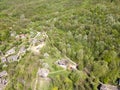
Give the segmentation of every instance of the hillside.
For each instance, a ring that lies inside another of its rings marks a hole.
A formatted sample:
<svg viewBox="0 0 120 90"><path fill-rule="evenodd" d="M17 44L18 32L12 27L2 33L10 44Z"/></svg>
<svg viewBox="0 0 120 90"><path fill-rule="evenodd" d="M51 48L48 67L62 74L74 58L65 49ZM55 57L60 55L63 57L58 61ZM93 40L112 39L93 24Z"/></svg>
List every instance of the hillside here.
<svg viewBox="0 0 120 90"><path fill-rule="evenodd" d="M109 86L114 85L113 87L118 88L119 86L117 81L119 80L120 76L120 0L0 0L0 89L7 90L98 90L101 83Z"/></svg>

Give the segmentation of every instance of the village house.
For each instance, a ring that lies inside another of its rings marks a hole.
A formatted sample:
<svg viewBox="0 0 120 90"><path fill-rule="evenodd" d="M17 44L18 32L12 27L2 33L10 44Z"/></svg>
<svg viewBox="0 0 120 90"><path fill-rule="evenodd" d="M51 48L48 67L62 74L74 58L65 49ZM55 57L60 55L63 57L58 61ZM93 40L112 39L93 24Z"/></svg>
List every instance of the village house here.
<svg viewBox="0 0 120 90"><path fill-rule="evenodd" d="M8 75L9 74L5 71L1 71L3 72L0 72L0 78Z"/></svg>
<svg viewBox="0 0 120 90"><path fill-rule="evenodd" d="M67 66L69 62L67 61L69 60L64 60L66 59L62 60L59 60L54 63L65 69L67 69Z"/></svg>
<svg viewBox="0 0 120 90"><path fill-rule="evenodd" d="M42 68L38 70L38 75L43 78L46 78L48 76L49 72L49 70L44 68Z"/></svg>
<svg viewBox="0 0 120 90"><path fill-rule="evenodd" d="M69 64L68 67L69 70L77 70L77 66L75 65Z"/></svg>
<svg viewBox="0 0 120 90"><path fill-rule="evenodd" d="M40 43L45 42L45 39L47 38L41 38L39 41Z"/></svg>
<svg viewBox="0 0 120 90"><path fill-rule="evenodd" d="M2 71L1 73L0 71L0 89L3 90L4 86L8 83L7 77L8 73L6 71Z"/></svg>
<svg viewBox="0 0 120 90"><path fill-rule="evenodd" d="M35 38L33 39L32 40L32 44L34 45L39 41Z"/></svg>
<svg viewBox="0 0 120 90"><path fill-rule="evenodd" d="M48 63L44 63L43 62L42 67L46 68L50 68L49 67Z"/></svg>
<svg viewBox="0 0 120 90"><path fill-rule="evenodd" d="M17 55L12 55L14 56L9 56L7 59L10 64L10 62L19 61L19 56Z"/></svg>
<svg viewBox="0 0 120 90"><path fill-rule="evenodd" d="M99 88L99 90L120 90L117 86L105 84L101 84Z"/></svg>
<svg viewBox="0 0 120 90"><path fill-rule="evenodd" d="M0 78L0 84L5 85L7 84L8 80L4 78Z"/></svg>
<svg viewBox="0 0 120 90"><path fill-rule="evenodd" d="M46 58L50 56L49 55L48 53L44 53L44 57Z"/></svg>
<svg viewBox="0 0 120 90"><path fill-rule="evenodd" d="M1 57L1 62L4 63L7 61L6 57Z"/></svg>
<svg viewBox="0 0 120 90"><path fill-rule="evenodd" d="M21 34L19 35L21 39L26 39L26 35L25 34Z"/></svg>
<svg viewBox="0 0 120 90"><path fill-rule="evenodd" d="M26 39L27 35L26 37L26 34L19 34L21 35L16 35L16 37L15 38L19 40L20 39Z"/></svg>
<svg viewBox="0 0 120 90"><path fill-rule="evenodd" d="M19 51L19 55L20 54L24 55L26 51L26 50L25 46L22 46Z"/></svg>
<svg viewBox="0 0 120 90"><path fill-rule="evenodd" d="M77 65L72 63L68 60L66 59L61 59L63 60L59 60L55 62L55 64L60 66L61 67L65 69L73 70L77 70L76 66L77 68Z"/></svg>
<svg viewBox="0 0 120 90"><path fill-rule="evenodd" d="M15 53L15 47L11 48L13 49L8 50L5 54L7 56Z"/></svg>

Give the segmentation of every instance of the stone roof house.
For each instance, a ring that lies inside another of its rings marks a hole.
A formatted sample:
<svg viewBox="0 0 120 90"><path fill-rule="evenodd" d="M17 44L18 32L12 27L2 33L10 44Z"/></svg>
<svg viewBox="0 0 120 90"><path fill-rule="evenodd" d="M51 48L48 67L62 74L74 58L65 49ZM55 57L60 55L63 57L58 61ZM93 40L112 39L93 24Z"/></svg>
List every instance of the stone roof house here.
<svg viewBox="0 0 120 90"><path fill-rule="evenodd" d="M4 78L0 78L0 84L5 85L7 84L8 80Z"/></svg>
<svg viewBox="0 0 120 90"><path fill-rule="evenodd" d="M0 72L0 78L4 76L7 76L9 74L5 71L1 71L3 72Z"/></svg>
<svg viewBox="0 0 120 90"><path fill-rule="evenodd" d="M38 70L38 75L43 78L46 78L48 76L49 72L49 70L44 68L42 68Z"/></svg>
<svg viewBox="0 0 120 90"><path fill-rule="evenodd" d="M67 65L69 63L68 60L64 59L63 60L59 60L56 62L60 65Z"/></svg>
<svg viewBox="0 0 120 90"><path fill-rule="evenodd" d="M44 63L43 62L42 67L46 68L50 68L49 67L48 63Z"/></svg>
<svg viewBox="0 0 120 90"><path fill-rule="evenodd" d="M26 35L24 34L20 34L22 35L19 35L21 39L26 39Z"/></svg>
<svg viewBox="0 0 120 90"><path fill-rule="evenodd" d="M13 47L13 48L9 50L5 53L7 56L15 53L15 47Z"/></svg>
<svg viewBox="0 0 120 90"><path fill-rule="evenodd" d="M19 34L21 35L16 35L16 37L15 37L17 40L22 39L26 39L27 38L26 34Z"/></svg>
<svg viewBox="0 0 120 90"><path fill-rule="evenodd" d="M120 90L117 86L105 84L101 84L99 90Z"/></svg>
<svg viewBox="0 0 120 90"><path fill-rule="evenodd" d="M46 58L50 56L49 55L48 53L44 53L44 57Z"/></svg>
<svg viewBox="0 0 120 90"><path fill-rule="evenodd" d="M10 62L19 61L19 56L17 55L12 55L14 56L9 56L7 59L10 64Z"/></svg>
<svg viewBox="0 0 120 90"><path fill-rule="evenodd" d="M68 63L69 63L68 60L64 59L63 60L59 60L54 63L60 66L65 69L67 69Z"/></svg>
<svg viewBox="0 0 120 90"><path fill-rule="evenodd" d="M77 66L77 64L71 62L70 60L66 59L62 59L57 61L54 63L65 69L74 70L78 69L76 68Z"/></svg>
<svg viewBox="0 0 120 90"><path fill-rule="evenodd" d="M20 54L24 55L26 51L26 50L25 46L22 46L19 50L19 54Z"/></svg>
<svg viewBox="0 0 120 90"><path fill-rule="evenodd" d="M5 77L9 74L5 71L1 71L3 72L0 72L0 90L4 90L5 84L6 86L8 82L8 78L7 80L8 77Z"/></svg>
<svg viewBox="0 0 120 90"><path fill-rule="evenodd" d="M39 41L35 38L34 39L33 38L31 42L33 43L31 44L35 44Z"/></svg>
<svg viewBox="0 0 120 90"><path fill-rule="evenodd" d="M6 57L1 57L1 62L4 63L7 61Z"/></svg>

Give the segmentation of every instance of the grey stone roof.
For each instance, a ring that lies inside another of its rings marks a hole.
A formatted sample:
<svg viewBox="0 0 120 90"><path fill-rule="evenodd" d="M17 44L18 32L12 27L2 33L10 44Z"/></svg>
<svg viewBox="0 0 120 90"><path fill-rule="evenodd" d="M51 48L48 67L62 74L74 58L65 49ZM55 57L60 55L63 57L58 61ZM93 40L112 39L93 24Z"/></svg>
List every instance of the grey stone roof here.
<svg viewBox="0 0 120 90"><path fill-rule="evenodd" d="M21 53L25 53L26 51L26 50L25 46L22 46L19 51Z"/></svg>
<svg viewBox="0 0 120 90"><path fill-rule="evenodd" d="M19 57L18 55L12 55L14 56L10 56L7 58L8 62L11 62L18 61Z"/></svg>
<svg viewBox="0 0 120 90"><path fill-rule="evenodd" d="M49 70L44 68L42 68L38 70L38 74L39 76L44 78L47 77L48 73L49 75Z"/></svg>
<svg viewBox="0 0 120 90"><path fill-rule="evenodd" d="M119 90L117 86L112 85L102 84L100 88L100 90Z"/></svg>
<svg viewBox="0 0 120 90"><path fill-rule="evenodd" d="M49 57L49 54L48 53L44 53L44 57Z"/></svg>
<svg viewBox="0 0 120 90"><path fill-rule="evenodd" d="M58 59L57 64L62 65L66 65L70 62L68 60L64 59L60 60L59 61Z"/></svg>
<svg viewBox="0 0 120 90"><path fill-rule="evenodd" d="M5 71L1 71L3 72L0 72L0 77L7 76L9 74Z"/></svg>
<svg viewBox="0 0 120 90"><path fill-rule="evenodd" d="M6 54L7 55L14 54L15 52L15 47L13 47L13 48L7 51Z"/></svg>
<svg viewBox="0 0 120 90"><path fill-rule="evenodd" d="M1 62L3 63L7 61L6 57L1 57Z"/></svg>

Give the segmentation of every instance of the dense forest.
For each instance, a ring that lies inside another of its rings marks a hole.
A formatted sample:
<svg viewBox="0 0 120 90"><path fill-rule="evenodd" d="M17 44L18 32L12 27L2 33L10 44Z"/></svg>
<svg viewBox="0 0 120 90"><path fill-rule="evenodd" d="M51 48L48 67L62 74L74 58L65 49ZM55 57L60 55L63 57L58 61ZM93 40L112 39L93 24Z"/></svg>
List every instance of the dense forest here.
<svg viewBox="0 0 120 90"><path fill-rule="evenodd" d="M11 32L16 32L16 34L21 34L19 33L28 34L35 31L43 32L43 31L47 33L48 37L46 41L46 45L42 48L39 55L36 55L27 50L27 53L20 62L6 63L9 66L3 67L4 63L0 63L0 71L6 70L8 72L9 82L5 89L6 90L34 90L34 79L36 78L36 74L39 67L42 67L40 60L48 63L50 67L49 70L54 72L62 68L57 67L53 64L56 60L67 57L77 64L77 71L72 70L72 71L67 70L56 74L52 74L48 75L50 82L48 88L46 85L42 88L47 87L47 89L40 89L38 84L38 90L97 90L100 83L108 84L117 85L117 79L120 78L120 0L0 0L0 51L4 53L12 47L15 46L22 45L23 40L15 40L15 38L11 36ZM43 54L47 52L49 54L49 58L45 58ZM28 44L26 39L25 40L26 48Z"/></svg>

